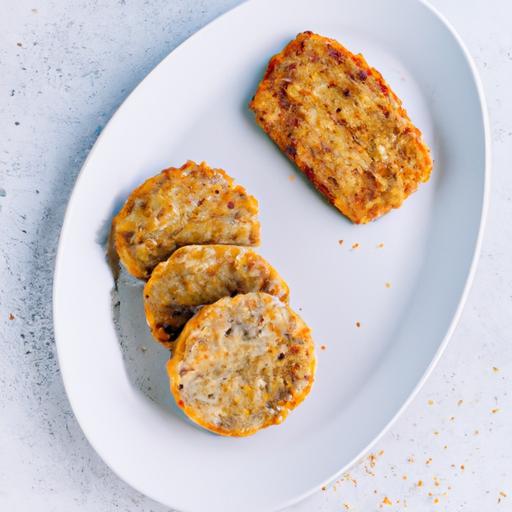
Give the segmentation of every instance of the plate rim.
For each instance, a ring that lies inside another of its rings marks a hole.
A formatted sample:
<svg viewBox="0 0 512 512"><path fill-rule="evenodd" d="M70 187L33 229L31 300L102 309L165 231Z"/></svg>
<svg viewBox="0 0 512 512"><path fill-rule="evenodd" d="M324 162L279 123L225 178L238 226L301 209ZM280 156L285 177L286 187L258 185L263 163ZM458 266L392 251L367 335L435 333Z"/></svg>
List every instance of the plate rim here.
<svg viewBox="0 0 512 512"><path fill-rule="evenodd" d="M275 508L271 512L277 512L299 503L320 490L323 485L329 485L363 458L388 432L418 394L423 387L440 360L457 327L473 284L481 252L489 205L491 174L491 147L490 124L487 103L481 77L473 58L462 38L448 19L434 6L427 0L415 0L434 15L453 37L461 50L464 58L469 67L478 97L478 105L483 127L483 145L484 157L482 203L477 235L465 283L450 323L433 357L419 380L403 403L382 429L360 452L324 482L307 490ZM246 0L211 20L180 43L152 68L119 105L102 130L83 163L77 176L67 203L58 242L54 266L52 292L52 311L54 335L60 372L65 392L73 413L87 441L107 466L115 475L134 489L158 503L175 508L143 490L120 470L112 466L103 452L90 437L83 426L74 401L68 391L66 372L63 368L60 347L63 337L60 333L58 314L60 272L63 248L63 240L69 227L70 208L86 168L105 135L109 126L128 102L132 101L135 94L151 76L170 58L180 51L199 34L210 28L215 22L257 0ZM180 508L180 512L194 512L189 509Z"/></svg>

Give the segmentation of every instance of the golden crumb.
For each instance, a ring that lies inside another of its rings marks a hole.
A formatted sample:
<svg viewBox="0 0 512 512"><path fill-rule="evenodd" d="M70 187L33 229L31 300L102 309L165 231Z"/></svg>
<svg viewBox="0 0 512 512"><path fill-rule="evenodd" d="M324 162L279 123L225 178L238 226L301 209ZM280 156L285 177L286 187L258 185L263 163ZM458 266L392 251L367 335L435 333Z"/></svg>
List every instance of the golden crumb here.
<svg viewBox="0 0 512 512"><path fill-rule="evenodd" d="M392 501L386 496L385 496L382 501L382 504L388 505L392 505Z"/></svg>
<svg viewBox="0 0 512 512"><path fill-rule="evenodd" d="M379 243L377 246L377 248L384 248L384 243Z"/></svg>
<svg viewBox="0 0 512 512"><path fill-rule="evenodd" d="M439 503L439 499L437 498L434 499L434 504L438 504Z"/></svg>
<svg viewBox="0 0 512 512"><path fill-rule="evenodd" d="M435 402L431 399L428 400L428 405L433 405L434 403Z"/></svg>
<svg viewBox="0 0 512 512"><path fill-rule="evenodd" d="M461 406L463 404L463 400L461 398L457 403L458 406Z"/></svg>
<svg viewBox="0 0 512 512"><path fill-rule="evenodd" d="M414 463L415 461L415 460L413 456L409 456L411 457L408 457L407 462L410 463Z"/></svg>
<svg viewBox="0 0 512 512"><path fill-rule="evenodd" d="M423 486L423 482L422 480L418 480L417 485L416 483L417 487L421 487Z"/></svg>
<svg viewBox="0 0 512 512"><path fill-rule="evenodd" d="M495 414L501 411L500 410L499 408L493 408L492 410L491 408L491 413L494 414Z"/></svg>
<svg viewBox="0 0 512 512"><path fill-rule="evenodd" d="M360 244L358 243L353 243L352 245L352 249L358 249L360 246Z"/></svg>
<svg viewBox="0 0 512 512"><path fill-rule="evenodd" d="M358 321L357 320L355 324L357 328L360 328L361 327L361 323Z"/></svg>
<svg viewBox="0 0 512 512"><path fill-rule="evenodd" d="M497 373L501 370L497 367L493 366L492 369L492 371L495 373Z"/></svg>
<svg viewBox="0 0 512 512"><path fill-rule="evenodd" d="M454 421L455 420L455 416L451 416L449 419L450 421Z"/></svg>
<svg viewBox="0 0 512 512"><path fill-rule="evenodd" d="M327 487L326 486L322 486L321 489L322 491L326 491Z"/></svg>
<svg viewBox="0 0 512 512"><path fill-rule="evenodd" d="M433 480L434 484L436 487L440 486L440 481L438 477L434 477Z"/></svg>
<svg viewBox="0 0 512 512"><path fill-rule="evenodd" d="M504 491L500 491L500 496L505 497L507 497L507 495Z"/></svg>
<svg viewBox="0 0 512 512"><path fill-rule="evenodd" d="M9 313L8 319L12 321L13 320L15 319L15 316L11 313Z"/></svg>
<svg viewBox="0 0 512 512"><path fill-rule="evenodd" d="M345 240L341 239L339 240L338 241L338 242L340 246L343 245L344 241Z"/></svg>
<svg viewBox="0 0 512 512"><path fill-rule="evenodd" d="M390 282L386 282L385 285L386 288L391 288L391 284Z"/></svg>
<svg viewBox="0 0 512 512"><path fill-rule="evenodd" d="M343 503L343 506L345 510L350 510L351 506L347 503Z"/></svg>
<svg viewBox="0 0 512 512"><path fill-rule="evenodd" d="M429 498L430 497L434 496L433 495L433 494L430 490L428 493Z"/></svg>
<svg viewBox="0 0 512 512"><path fill-rule="evenodd" d="M461 471L464 471L465 470L465 466L466 465L462 464L460 466Z"/></svg>
<svg viewBox="0 0 512 512"><path fill-rule="evenodd" d="M444 449L446 450L448 447L448 445L444 445L443 448Z"/></svg>
<svg viewBox="0 0 512 512"><path fill-rule="evenodd" d="M427 465L431 464L432 462L432 458L428 458L425 463Z"/></svg>
<svg viewBox="0 0 512 512"><path fill-rule="evenodd" d="M382 456L384 454L384 450L381 450L378 452L378 456Z"/></svg>
<svg viewBox="0 0 512 512"><path fill-rule="evenodd" d="M294 182L296 179L296 175L294 174L290 174L288 177L289 181Z"/></svg>
<svg viewBox="0 0 512 512"><path fill-rule="evenodd" d="M407 475L403 475L402 478L403 480L407 480L408 479Z"/></svg>
<svg viewBox="0 0 512 512"><path fill-rule="evenodd" d="M323 345L320 346L321 350L326 350L326 345L321 344Z"/></svg>
<svg viewBox="0 0 512 512"><path fill-rule="evenodd" d="M439 435L439 431L434 431L433 434L434 435L438 436Z"/></svg>

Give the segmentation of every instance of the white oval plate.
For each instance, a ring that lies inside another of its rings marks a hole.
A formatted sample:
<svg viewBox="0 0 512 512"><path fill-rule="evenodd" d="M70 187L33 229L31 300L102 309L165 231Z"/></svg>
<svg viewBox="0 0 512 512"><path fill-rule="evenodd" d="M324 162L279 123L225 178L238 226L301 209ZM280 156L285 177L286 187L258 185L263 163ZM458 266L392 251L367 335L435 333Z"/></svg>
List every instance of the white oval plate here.
<svg viewBox="0 0 512 512"><path fill-rule="evenodd" d="M220 17L170 54L125 101L99 138L81 172L67 210L56 265L54 291L55 329L62 375L73 410L92 445L117 474L140 491L169 506L188 511L230 512L273 511L294 503L337 476L372 444L408 401L433 366L453 329L475 267L486 196L488 141L481 88L470 60L458 37L431 8L415 0L337 0L253 0ZM104 254L104 241L112 216L133 187L166 166L183 164L188 158L224 168L260 200L263 253L290 284L292 305L312 327L317 346L318 368L312 395L282 424L245 439L220 438L194 426L176 411L169 395L165 368L166 352L150 339L143 316L140 284L121 278L118 298ZM314 190L255 124L247 105L270 57L301 31L308 29L337 39L355 53L361 51L391 84L431 147L435 164L432 179L395 211L369 225L353 226Z"/></svg>

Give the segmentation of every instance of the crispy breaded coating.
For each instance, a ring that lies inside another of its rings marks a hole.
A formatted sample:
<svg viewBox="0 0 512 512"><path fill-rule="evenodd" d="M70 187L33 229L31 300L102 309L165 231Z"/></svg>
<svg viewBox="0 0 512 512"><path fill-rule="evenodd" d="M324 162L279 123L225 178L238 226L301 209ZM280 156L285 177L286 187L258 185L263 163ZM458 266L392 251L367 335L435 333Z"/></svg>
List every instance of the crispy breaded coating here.
<svg viewBox="0 0 512 512"><path fill-rule="evenodd" d="M281 423L290 411L303 401L312 386L315 368L314 348L309 328L290 308L276 297L265 293L258 292L224 298L211 305L204 306L186 325L176 343L175 356L166 364L171 383L171 391L177 403L190 419L207 429L226 436L246 436L270 425Z"/></svg>
<svg viewBox="0 0 512 512"><path fill-rule="evenodd" d="M354 55L336 41L310 32L300 34L279 53L273 57L250 105L256 116L256 121L280 148L300 169L326 198L354 223L366 223L397 207L416 189L419 183L428 181L432 167L429 149L422 140L420 131L412 124L398 97L391 90L379 72L369 66L361 55Z"/></svg>
<svg viewBox="0 0 512 512"><path fill-rule="evenodd" d="M289 290L287 284L264 258L249 248L229 245L198 245L183 247L174 252L168 260L157 265L144 288L144 305L147 321L154 338L168 348L172 348L173 342L185 324L203 305L212 303L224 297L244 293L260 291L274 295L284 302L288 302Z"/></svg>
<svg viewBox="0 0 512 512"><path fill-rule="evenodd" d="M204 162L198 165L191 160L180 168L170 168L147 180L132 192L119 213L113 220L112 231L113 242L121 261L129 272L137 278L147 279L156 265L165 260L179 247L194 244L232 244L248 246L259 245L260 237L260 226L257 218L258 206L256 199L248 194L242 186L234 186L232 178L222 169L212 169Z"/></svg>

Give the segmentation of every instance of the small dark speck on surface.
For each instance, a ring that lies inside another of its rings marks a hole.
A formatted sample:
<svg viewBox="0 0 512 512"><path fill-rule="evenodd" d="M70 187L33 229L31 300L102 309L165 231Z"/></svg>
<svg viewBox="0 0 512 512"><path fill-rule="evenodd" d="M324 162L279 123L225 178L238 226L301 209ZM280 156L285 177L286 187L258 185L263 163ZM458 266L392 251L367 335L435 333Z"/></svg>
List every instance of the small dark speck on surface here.
<svg viewBox="0 0 512 512"><path fill-rule="evenodd" d="M20 42L18 42L16 43L18 47L22 47L22 43Z"/></svg>
<svg viewBox="0 0 512 512"><path fill-rule="evenodd" d="M5 189L0 187L0 197L5 197L6 195L6 191Z"/></svg>
<svg viewBox="0 0 512 512"><path fill-rule="evenodd" d="M10 95L12 98L15 94L15 90L13 88L10 93Z"/></svg>
<svg viewBox="0 0 512 512"><path fill-rule="evenodd" d="M20 124L20 122L16 121L13 123L17 126L21 125Z"/></svg>

